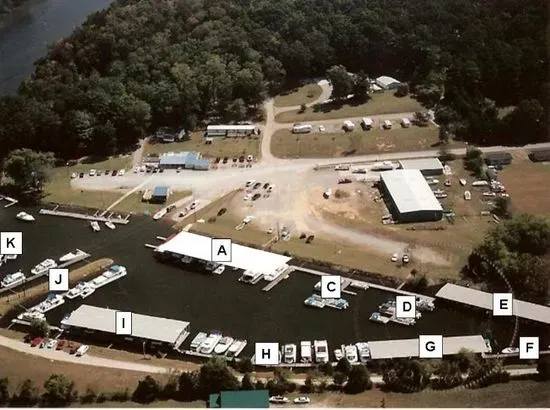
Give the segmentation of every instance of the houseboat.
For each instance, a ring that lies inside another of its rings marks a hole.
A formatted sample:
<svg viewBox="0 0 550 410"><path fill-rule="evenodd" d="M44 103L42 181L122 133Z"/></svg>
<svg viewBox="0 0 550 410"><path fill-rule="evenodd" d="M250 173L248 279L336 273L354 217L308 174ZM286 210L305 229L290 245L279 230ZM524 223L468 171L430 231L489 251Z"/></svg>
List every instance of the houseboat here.
<svg viewBox="0 0 550 410"><path fill-rule="evenodd" d="M283 348L283 357L284 363L288 364L292 364L296 362L297 354L297 346L294 344L285 344Z"/></svg>
<svg viewBox="0 0 550 410"><path fill-rule="evenodd" d="M263 273L250 271L251 270L248 270L244 271L242 276L239 279L239 281L244 283L251 284L255 284L259 282L262 278L263 277Z"/></svg>
<svg viewBox="0 0 550 410"><path fill-rule="evenodd" d="M215 347L222 338L223 337L221 333L216 331L213 331L204 341L199 347L198 352L204 354L211 354L213 351Z"/></svg>
<svg viewBox="0 0 550 410"><path fill-rule="evenodd" d="M349 345L345 346L343 350L344 350L345 356L347 360L350 364L354 364L358 363L358 358L357 347L354 345Z"/></svg>
<svg viewBox="0 0 550 410"><path fill-rule="evenodd" d="M199 332L191 342L190 347L191 350L197 351L197 350L201 344L205 341L208 336L208 334L204 332Z"/></svg>
<svg viewBox="0 0 550 410"><path fill-rule="evenodd" d="M370 358L370 349L368 343L364 342L357 342L355 345L357 348L359 355L359 359L362 363L366 363Z"/></svg>
<svg viewBox="0 0 550 410"><path fill-rule="evenodd" d="M247 340L235 340L231 345L228 350L227 349L226 355L228 358L232 358L236 357L243 351L247 344Z"/></svg>
<svg viewBox="0 0 550 410"><path fill-rule="evenodd" d="M52 259L46 259L31 269L31 273L34 275L39 275L44 273L52 269L57 267L57 263Z"/></svg>
<svg viewBox="0 0 550 410"><path fill-rule="evenodd" d="M312 345L310 341L301 341L300 346L300 352L301 362L304 363L311 363L312 361Z"/></svg>
<svg viewBox="0 0 550 410"><path fill-rule="evenodd" d="M326 363L329 361L329 355L328 344L326 340L315 340L313 344L314 348L315 361L319 364Z"/></svg>
<svg viewBox="0 0 550 410"><path fill-rule="evenodd" d="M15 273L7 275L0 283L2 287L9 287L16 286L23 283L24 282L26 278L24 274L20 271Z"/></svg>

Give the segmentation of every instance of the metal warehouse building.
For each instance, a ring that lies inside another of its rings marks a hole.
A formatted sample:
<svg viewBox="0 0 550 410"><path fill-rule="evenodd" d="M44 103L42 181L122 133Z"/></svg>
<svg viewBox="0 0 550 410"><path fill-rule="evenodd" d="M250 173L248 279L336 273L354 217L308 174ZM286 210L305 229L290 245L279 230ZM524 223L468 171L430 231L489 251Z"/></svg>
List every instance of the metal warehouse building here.
<svg viewBox="0 0 550 410"><path fill-rule="evenodd" d="M232 137L247 136L256 134L257 130L254 125L208 125L206 132L205 137Z"/></svg>
<svg viewBox="0 0 550 410"><path fill-rule="evenodd" d="M405 223L412 222L440 221L443 215L443 210L440 203L435 197L433 193L422 174L419 170L395 170L381 172L380 187L389 210L392 214L395 221Z"/></svg>
<svg viewBox="0 0 550 410"><path fill-rule="evenodd" d="M179 153L169 152L162 155L159 162L159 167L165 169L175 168L179 168L201 170L209 170L209 160L201 158L201 154L197 152L181 152Z"/></svg>
<svg viewBox="0 0 550 410"><path fill-rule="evenodd" d="M419 170L423 175L428 176L437 176L443 174L443 166L438 158L420 158L416 159L399 160L400 168L407 170Z"/></svg>

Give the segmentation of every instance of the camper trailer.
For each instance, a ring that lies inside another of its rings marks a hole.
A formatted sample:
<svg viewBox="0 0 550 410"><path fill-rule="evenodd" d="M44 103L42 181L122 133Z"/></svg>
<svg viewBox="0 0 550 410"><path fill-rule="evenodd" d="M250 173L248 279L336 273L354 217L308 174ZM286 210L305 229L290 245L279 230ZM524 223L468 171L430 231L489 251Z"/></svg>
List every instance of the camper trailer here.
<svg viewBox="0 0 550 410"><path fill-rule="evenodd" d="M370 118L363 118L361 124L362 128L365 130L369 130L371 129L373 124L373 120Z"/></svg>
<svg viewBox="0 0 550 410"><path fill-rule="evenodd" d="M292 129L292 133L310 133L312 130L312 126L310 125L295 124Z"/></svg>
<svg viewBox="0 0 550 410"><path fill-rule="evenodd" d="M392 128L392 124L390 120L385 120L383 124L383 128L387 130Z"/></svg>

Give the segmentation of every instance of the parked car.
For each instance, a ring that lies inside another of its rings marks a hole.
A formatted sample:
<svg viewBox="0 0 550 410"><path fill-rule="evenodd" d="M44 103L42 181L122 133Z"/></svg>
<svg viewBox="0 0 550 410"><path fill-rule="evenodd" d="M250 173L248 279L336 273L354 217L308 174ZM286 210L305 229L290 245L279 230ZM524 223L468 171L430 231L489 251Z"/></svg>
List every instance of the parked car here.
<svg viewBox="0 0 550 410"><path fill-rule="evenodd" d="M226 213L227 209L226 208L222 208L218 211L217 215L220 216L221 216Z"/></svg>
<svg viewBox="0 0 550 410"><path fill-rule="evenodd" d="M310 401L309 397L303 396L299 397L298 397L293 400L294 404L309 404L310 402Z"/></svg>
<svg viewBox="0 0 550 410"><path fill-rule="evenodd" d="M109 170L105 170L104 175L108 176L109 175L111 171Z"/></svg>
<svg viewBox="0 0 550 410"><path fill-rule="evenodd" d="M246 194L243 198L243 200L247 201L251 199L252 197L252 195L250 194Z"/></svg>
<svg viewBox="0 0 550 410"><path fill-rule="evenodd" d="M78 357L82 356L87 353L88 349L89 351L89 346L83 344L76 350L75 355Z"/></svg>
<svg viewBox="0 0 550 410"><path fill-rule="evenodd" d="M42 340L39 345L39 348L44 348L46 345L48 341L47 339L42 339Z"/></svg>
<svg viewBox="0 0 550 410"><path fill-rule="evenodd" d="M190 205L190 209L193 210L196 208L197 204L197 202L195 201Z"/></svg>
<svg viewBox="0 0 550 410"><path fill-rule="evenodd" d="M398 254L396 253L394 253L391 258L392 263L393 262L397 262L398 258Z"/></svg>
<svg viewBox="0 0 550 410"><path fill-rule="evenodd" d="M41 337L37 337L33 339L32 339L31 343L31 347L35 347L39 345L40 345L41 341L42 343L42 339Z"/></svg>
<svg viewBox="0 0 550 410"><path fill-rule="evenodd" d="M257 193L252 197L253 202L254 201L255 201L261 197L261 194Z"/></svg>
<svg viewBox="0 0 550 410"><path fill-rule="evenodd" d="M57 340L55 339L50 339L46 345L46 348L51 349L55 348L57 344Z"/></svg>
<svg viewBox="0 0 550 410"><path fill-rule="evenodd" d="M242 163L244 162L245 158L244 156L240 156L238 159L239 162Z"/></svg>
<svg viewBox="0 0 550 410"><path fill-rule="evenodd" d="M267 189L269 187L270 183L268 182L263 185L263 189Z"/></svg>
<svg viewBox="0 0 550 410"><path fill-rule="evenodd" d="M262 183L258 182L254 184L253 189L258 189L260 186L261 188L261 184Z"/></svg>
<svg viewBox="0 0 550 410"><path fill-rule="evenodd" d="M73 179L77 177L77 174L76 173L72 173L71 175L71 179Z"/></svg>
<svg viewBox="0 0 550 410"><path fill-rule="evenodd" d="M224 163L222 164L226 164L227 163L229 158L228 157L224 157L222 162Z"/></svg>
<svg viewBox="0 0 550 410"><path fill-rule="evenodd" d="M405 264L409 263L410 260L408 255L406 253L404 256L403 254L402 261Z"/></svg>
<svg viewBox="0 0 550 410"><path fill-rule="evenodd" d="M123 176L125 174L125 170L124 169L121 169L120 171L119 169L118 176Z"/></svg>
<svg viewBox="0 0 550 410"><path fill-rule="evenodd" d="M249 162L253 161L253 156L252 155L248 155L247 157L247 161Z"/></svg>
<svg viewBox="0 0 550 410"><path fill-rule="evenodd" d="M84 177L84 173L82 171L79 175L79 178L83 178Z"/></svg>
<svg viewBox="0 0 550 410"><path fill-rule="evenodd" d="M254 180L248 180L245 185L245 187L250 187L250 186L255 184L257 182Z"/></svg>
<svg viewBox="0 0 550 410"><path fill-rule="evenodd" d="M284 404L289 402L288 398L281 396L273 396L269 398L270 403L279 404Z"/></svg>
<svg viewBox="0 0 550 410"><path fill-rule="evenodd" d="M96 175L96 171L95 169L91 169L89 172L89 176L94 176Z"/></svg>
<svg viewBox="0 0 550 410"><path fill-rule="evenodd" d="M214 161L215 164L218 164L220 162L221 158L220 157L216 157Z"/></svg>
<svg viewBox="0 0 550 410"><path fill-rule="evenodd" d="M159 173L163 173L164 172L164 168L159 168L158 171Z"/></svg>
<svg viewBox="0 0 550 410"><path fill-rule="evenodd" d="M272 192L275 187L275 185L270 185L267 190L268 192Z"/></svg>
<svg viewBox="0 0 550 410"><path fill-rule="evenodd" d="M117 176L118 173L117 170L113 170L111 174L113 176Z"/></svg>
<svg viewBox="0 0 550 410"><path fill-rule="evenodd" d="M63 339L61 340L59 340L56 347L56 350L62 350L65 346L67 343L67 341Z"/></svg>

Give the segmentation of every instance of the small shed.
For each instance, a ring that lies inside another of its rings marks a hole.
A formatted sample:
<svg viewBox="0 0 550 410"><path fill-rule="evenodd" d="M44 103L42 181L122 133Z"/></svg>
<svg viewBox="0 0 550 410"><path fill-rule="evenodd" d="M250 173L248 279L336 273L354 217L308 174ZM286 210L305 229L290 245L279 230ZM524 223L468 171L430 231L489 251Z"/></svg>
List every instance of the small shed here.
<svg viewBox="0 0 550 410"><path fill-rule="evenodd" d="M167 186L156 186L153 190L150 201L152 202L159 203L165 203L169 196L169 190Z"/></svg>
<svg viewBox="0 0 550 410"><path fill-rule="evenodd" d="M381 76L375 79L376 86L377 85L383 89L386 90L396 89L398 87L402 84L400 81L392 77L386 76Z"/></svg>
<svg viewBox="0 0 550 410"><path fill-rule="evenodd" d="M500 165L507 165L511 164L512 160L512 156L510 153L506 152L502 152L500 153L494 153L486 154L485 157L485 161L487 165L493 165L491 166Z"/></svg>
<svg viewBox="0 0 550 410"><path fill-rule="evenodd" d="M534 162L546 162L550 161L550 149L546 149L544 150L540 150L532 151L529 155L529 159Z"/></svg>

